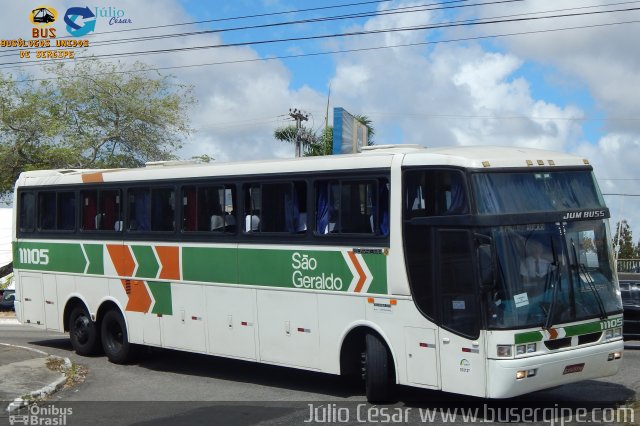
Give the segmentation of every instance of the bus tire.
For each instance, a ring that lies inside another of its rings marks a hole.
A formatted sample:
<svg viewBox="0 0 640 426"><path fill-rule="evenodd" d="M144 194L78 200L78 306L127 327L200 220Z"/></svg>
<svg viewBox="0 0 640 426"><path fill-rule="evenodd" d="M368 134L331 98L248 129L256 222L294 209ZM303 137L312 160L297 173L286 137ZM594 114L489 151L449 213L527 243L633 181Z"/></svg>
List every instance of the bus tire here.
<svg viewBox="0 0 640 426"><path fill-rule="evenodd" d="M86 356L96 354L100 348L100 340L98 327L91 319L90 314L84 306L75 306L72 310L69 316L69 331L71 344L78 355Z"/></svg>
<svg viewBox="0 0 640 426"><path fill-rule="evenodd" d="M389 402L392 398L393 390L395 383L393 376L392 359L388 349L382 339L376 335L370 333L366 335L364 362L364 375L367 400L371 403Z"/></svg>
<svg viewBox="0 0 640 426"><path fill-rule="evenodd" d="M128 341L128 335L125 321L121 313L115 310L108 310L102 319L101 324L101 332L102 344L104 351L110 362L117 364L125 364L134 360L135 350L135 346Z"/></svg>

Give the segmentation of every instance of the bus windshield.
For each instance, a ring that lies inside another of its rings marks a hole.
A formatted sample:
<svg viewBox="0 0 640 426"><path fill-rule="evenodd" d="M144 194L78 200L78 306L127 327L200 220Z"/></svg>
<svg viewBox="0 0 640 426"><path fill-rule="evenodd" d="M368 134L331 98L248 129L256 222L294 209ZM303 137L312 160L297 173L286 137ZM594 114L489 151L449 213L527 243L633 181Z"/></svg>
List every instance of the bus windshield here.
<svg viewBox="0 0 640 426"><path fill-rule="evenodd" d="M490 329L511 329L542 326L547 329L555 325L594 318L603 318L622 311L620 293L613 275L613 267L608 248L607 226L605 220L594 220L556 224L535 224L512 226L493 227L487 230L494 243L496 255L497 282L495 287L487 296L488 325Z"/></svg>
<svg viewBox="0 0 640 426"><path fill-rule="evenodd" d="M539 171L476 173L472 175L477 205L478 213L483 214L499 214L545 212L577 209L604 208L605 204L596 183L591 171L584 170L580 171Z"/></svg>

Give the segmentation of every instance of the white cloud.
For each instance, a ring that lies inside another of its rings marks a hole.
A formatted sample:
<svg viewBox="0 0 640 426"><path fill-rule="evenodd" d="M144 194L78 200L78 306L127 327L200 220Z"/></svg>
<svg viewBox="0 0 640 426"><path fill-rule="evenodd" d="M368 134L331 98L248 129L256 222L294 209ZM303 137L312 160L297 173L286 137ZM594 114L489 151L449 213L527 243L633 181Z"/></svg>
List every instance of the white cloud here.
<svg viewBox="0 0 640 426"><path fill-rule="evenodd" d="M593 165L596 176L599 180L601 191L605 194L629 194L640 195L640 176L638 176L638 153L640 153L640 138L635 134L610 133L604 137L595 145L582 145L577 149L577 153L584 155ZM612 232L615 232L615 224L624 219L628 220L634 232L634 243L640 239L640 197L636 196L605 195L605 200L611 211L611 224Z"/></svg>
<svg viewBox="0 0 640 426"><path fill-rule="evenodd" d="M600 178L640 177L635 162L639 148L640 121L627 118L637 118L637 89L640 85L640 55L634 54L640 28L638 24L495 39L497 49L474 43L451 43L334 55L335 70L331 78L331 104L372 117L378 143L417 143L430 146L488 144L531 146L576 152L590 158ZM305 86L291 89L292 74L282 61L272 60L165 71L175 75L177 81L193 85L199 102L191 114L192 124L197 130L181 154L185 157L205 153L219 160L233 160L293 156L293 148L275 141L272 136L273 129L283 123L289 108L296 107L314 112L317 127L326 105L326 94ZM322 45L334 48L354 48L420 42L439 34L444 38L512 32L631 20L630 13L613 16L597 16L445 30L436 32L416 31L322 41ZM529 63L543 64L549 78L558 84L583 85L607 119L603 126L604 135L596 145L584 141L581 118L587 113L578 105L560 105L534 94L531 83L518 72ZM179 66L191 64L257 59L260 55L251 47L209 49L162 55L143 56L138 59L157 66ZM161 25L195 20L174 0L156 1L153 6L130 0L117 3L134 21L134 26ZM462 9L460 18L479 16L491 17L526 12L586 6L579 0L562 1L541 0ZM361 25L343 24L342 30L375 29L421 25L451 19L451 15L436 11L383 16L370 19ZM221 33L113 46L94 50L101 53L220 44L229 36ZM29 37L28 5L19 2L12 6L11 16L25 16L25 20L1 18L0 38ZM603 191L637 193L637 181L601 181ZM380 10L423 3L396 1L381 5ZM150 32L156 34L186 30L190 27L171 27ZM310 51L309 45L288 46L289 52ZM53 4L60 12L73 5L70 0ZM640 211L630 200L625 205L624 214ZM619 200L611 197L607 199L615 214ZM117 33L108 38L127 38L137 33ZM111 6L114 2L98 1L97 5ZM312 68L312 59L299 59ZM303 34L304 27L296 26L296 34ZM640 216L630 222L640 224Z"/></svg>

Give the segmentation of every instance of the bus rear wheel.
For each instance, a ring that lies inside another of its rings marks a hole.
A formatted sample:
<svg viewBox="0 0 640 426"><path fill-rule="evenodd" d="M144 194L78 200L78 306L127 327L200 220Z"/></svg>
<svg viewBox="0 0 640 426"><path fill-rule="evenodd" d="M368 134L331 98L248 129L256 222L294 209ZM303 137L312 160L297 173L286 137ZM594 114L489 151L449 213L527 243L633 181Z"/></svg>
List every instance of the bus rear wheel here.
<svg viewBox="0 0 640 426"><path fill-rule="evenodd" d="M376 335L372 334L367 334L365 344L365 352L363 356L363 373L365 384L367 400L371 403L379 403L391 401L395 384L393 376L392 359L388 349L382 339Z"/></svg>
<svg viewBox="0 0 640 426"><path fill-rule="evenodd" d="M116 364L125 364L134 360L135 348L133 344L129 343L125 320L120 312L113 310L109 310L102 319L101 324L101 331L102 345L105 353L110 361Z"/></svg>
<svg viewBox="0 0 640 426"><path fill-rule="evenodd" d="M71 344L78 355L86 356L96 354L99 350L99 333L98 328L92 320L88 311L82 306L75 306L72 310L69 316L69 331Z"/></svg>

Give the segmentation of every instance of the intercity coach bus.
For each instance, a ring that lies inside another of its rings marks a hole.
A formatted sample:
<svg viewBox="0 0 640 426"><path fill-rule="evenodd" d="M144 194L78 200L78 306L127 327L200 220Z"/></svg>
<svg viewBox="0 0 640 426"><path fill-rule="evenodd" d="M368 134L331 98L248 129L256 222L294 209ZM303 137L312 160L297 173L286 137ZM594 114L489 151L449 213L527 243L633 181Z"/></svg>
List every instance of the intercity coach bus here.
<svg viewBox="0 0 640 426"><path fill-rule="evenodd" d="M587 159L562 153L530 149L493 147L426 148L400 145L370 147L360 154L225 164L152 163L136 169L30 171L21 174L15 188L13 248L19 321L47 330L68 331L74 350L81 356L103 351L111 362L127 364L142 345L161 347L336 374L363 376L368 400L388 401L396 384L491 398L506 398L581 380L613 375L620 369L623 348L621 299L609 242L608 212Z"/></svg>

